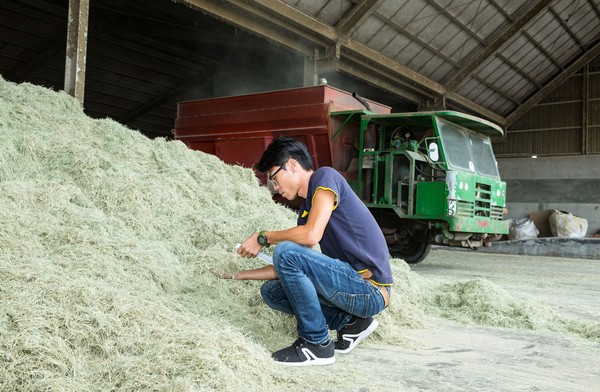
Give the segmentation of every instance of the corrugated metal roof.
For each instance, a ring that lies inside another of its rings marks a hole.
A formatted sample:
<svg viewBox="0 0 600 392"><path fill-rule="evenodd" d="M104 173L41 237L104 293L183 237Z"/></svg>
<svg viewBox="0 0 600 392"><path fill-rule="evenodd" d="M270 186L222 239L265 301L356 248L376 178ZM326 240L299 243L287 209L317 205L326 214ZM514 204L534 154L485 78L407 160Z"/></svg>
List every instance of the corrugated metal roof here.
<svg viewBox="0 0 600 392"><path fill-rule="evenodd" d="M599 53L600 13L598 0L511 1L507 0L484 0L466 1L444 0L414 0L408 1L386 0L373 1L325 0L283 0L290 7L336 31L343 29L351 33L345 36L325 36L343 49L336 52L343 60L351 62L356 54L343 50L349 39L388 58L391 64L374 64L388 69L396 64L407 68L409 72L399 72L397 76L416 84L410 72L433 83L418 85L417 91L429 98L439 95L442 101L457 95L455 105L462 105L483 115L488 111L498 115L495 119L509 121L511 114L528 102L529 98L558 76L564 73L567 67L589 52ZM292 13L286 12L285 8L268 6L280 2L250 1L247 8L253 9L253 3L266 7L272 15L289 20L292 25L299 23L309 26ZM359 8L362 15L350 29L345 24ZM311 30L315 36L328 35L319 30ZM431 85L437 88L433 95Z"/></svg>

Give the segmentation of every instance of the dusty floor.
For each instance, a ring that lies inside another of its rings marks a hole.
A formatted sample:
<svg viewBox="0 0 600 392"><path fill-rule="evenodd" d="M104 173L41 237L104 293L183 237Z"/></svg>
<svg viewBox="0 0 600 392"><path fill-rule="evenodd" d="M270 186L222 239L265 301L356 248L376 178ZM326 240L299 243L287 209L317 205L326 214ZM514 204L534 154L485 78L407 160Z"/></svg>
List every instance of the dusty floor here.
<svg viewBox="0 0 600 392"><path fill-rule="evenodd" d="M368 341L346 356L338 356L337 363L330 367L307 371L294 368L293 372L304 372L304 376L329 379L333 376L340 379L339 390L375 391L600 391L600 344L571 334L459 325L442 319L438 324L422 329L406 329L405 336L415 342L415 348L403 348L381 345ZM473 252L434 250L425 262L411 267L425 278L452 282L475 278L485 278L499 285L516 297L535 300L549 306L561 315L582 320L600 321L600 261L593 260L487 254ZM348 371L355 373L350 378L356 379L356 372L364 375L360 384L346 385L343 380Z"/></svg>

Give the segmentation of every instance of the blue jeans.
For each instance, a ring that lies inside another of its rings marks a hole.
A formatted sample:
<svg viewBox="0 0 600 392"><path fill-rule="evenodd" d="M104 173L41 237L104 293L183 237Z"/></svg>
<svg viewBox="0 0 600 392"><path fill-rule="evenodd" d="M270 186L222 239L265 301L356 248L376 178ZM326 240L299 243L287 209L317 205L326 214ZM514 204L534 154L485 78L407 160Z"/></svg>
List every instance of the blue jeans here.
<svg viewBox="0 0 600 392"><path fill-rule="evenodd" d="M347 263L327 256L310 248L291 242L282 242L276 246L273 255L274 266L279 279L267 281L261 286L261 294L266 304L273 309L296 315L298 335L312 344L325 343L329 338L329 329L338 330L350 321L353 315L364 318L380 313L384 308L384 299L375 287L363 278Z"/></svg>

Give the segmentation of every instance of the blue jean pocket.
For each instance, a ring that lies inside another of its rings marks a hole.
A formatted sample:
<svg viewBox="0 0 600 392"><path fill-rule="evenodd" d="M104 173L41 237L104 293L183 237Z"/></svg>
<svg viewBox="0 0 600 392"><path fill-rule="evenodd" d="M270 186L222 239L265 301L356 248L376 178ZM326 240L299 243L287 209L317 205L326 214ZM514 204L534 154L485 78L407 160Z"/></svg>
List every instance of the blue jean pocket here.
<svg viewBox="0 0 600 392"><path fill-rule="evenodd" d="M380 312L382 310L378 310L372 295L368 294L355 294L343 292L337 292L330 300L338 307L351 314L364 318L371 316Z"/></svg>

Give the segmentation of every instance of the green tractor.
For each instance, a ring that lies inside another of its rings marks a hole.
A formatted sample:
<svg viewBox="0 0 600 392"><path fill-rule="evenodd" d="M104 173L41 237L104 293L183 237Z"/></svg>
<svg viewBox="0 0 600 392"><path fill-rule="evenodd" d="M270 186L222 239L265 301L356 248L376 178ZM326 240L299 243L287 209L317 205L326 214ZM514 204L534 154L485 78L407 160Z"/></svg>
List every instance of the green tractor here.
<svg viewBox="0 0 600 392"><path fill-rule="evenodd" d="M386 238L392 256L404 259L407 263L418 263L426 257L433 243L474 248L490 244L508 232L508 222L504 220L506 197L506 184L500 178L489 136L503 136L502 128L474 116L452 111L376 114L363 110L330 112L341 124L332 136L332 140L345 133L347 127L358 129L358 155L350 164L356 172L355 179L347 178L354 190L369 208L379 223Z"/></svg>

